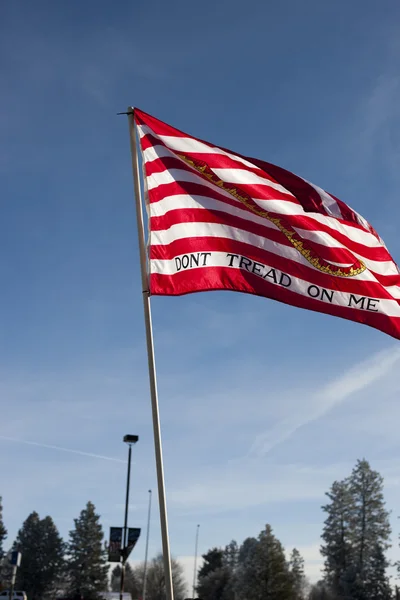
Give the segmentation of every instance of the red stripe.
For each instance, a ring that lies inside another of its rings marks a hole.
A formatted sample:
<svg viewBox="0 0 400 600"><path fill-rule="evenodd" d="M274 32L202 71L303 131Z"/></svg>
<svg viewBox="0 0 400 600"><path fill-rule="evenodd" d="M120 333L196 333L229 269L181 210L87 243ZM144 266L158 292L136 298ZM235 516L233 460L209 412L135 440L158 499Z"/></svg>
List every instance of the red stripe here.
<svg viewBox="0 0 400 600"><path fill-rule="evenodd" d="M154 274L150 275L151 295L183 295L195 292L217 290L226 290L237 291L269 298L287 304L339 317L364 324L380 330L400 340L400 317L389 317L380 313L374 313L353 308L343 307L303 296L286 288L266 281L254 275L233 269L228 269L221 267L206 267L196 272L196 278L188 271L182 271L172 276Z"/></svg>
<svg viewBox="0 0 400 600"><path fill-rule="evenodd" d="M300 264L294 261L244 242L221 238L204 237L206 238L189 238L177 240L167 245L152 244L150 248L150 259L170 260L180 255L201 252L224 252L244 256L269 267L274 268L312 284L336 291L351 293L374 298L395 300L384 287L377 282L334 277L305 265Z"/></svg>
<svg viewBox="0 0 400 600"><path fill-rule="evenodd" d="M168 211L165 215L157 217L151 217L151 231L162 231L168 229L175 224L186 223L210 223L230 226L262 237L281 244L288 247L294 247L282 232L277 229L268 227L258 223L218 210L211 211L207 209L186 208ZM313 247L319 255L321 257L328 261L344 264L353 264L356 260L354 256L346 249L330 247L315 242L311 242L307 240L307 244Z"/></svg>
<svg viewBox="0 0 400 600"><path fill-rule="evenodd" d="M376 247L367 246L351 241L343 234L314 220L307 215L299 216L286 215L274 212L270 212L271 218L281 218L288 222L293 227L310 231L328 233L348 250L356 253L367 259L384 262L388 261L392 262L392 258L384 246ZM199 186L196 190L195 194L186 191L183 191L191 196L198 195L213 199L215 196L221 202L244 212L252 214L245 206L220 194L216 194L210 189ZM220 208L210 209L199 209L183 208L170 211L167 214L173 213L173 218L175 223L183 221L184 217L180 219L184 212L193 210L202 211L207 215L215 213L226 216L227 220L231 215L220 210ZM255 223L243 217L242 221L241 228L250 231L254 231L250 224ZM203 222L207 222L207 217L199 214L198 221ZM164 197L172 196L180 192L174 189L172 194L168 194ZM400 284L400 275L394 275L396 281ZM167 228L160 225L156 229L163 229ZM341 248L335 248L335 251L340 252ZM193 221L197 219L184 219L187 221ZM165 184L169 186L175 186L175 184ZM268 231L272 231L270 227L267 227ZM322 244L323 249L328 246ZM153 190L150 190L150 195L152 195ZM201 198L198 200L201 205ZM158 201L163 198L157 198ZM266 234L268 238L270 234Z"/></svg>
<svg viewBox="0 0 400 600"><path fill-rule="evenodd" d="M171 157L159 159L146 164L146 171L147 177L154 172L161 172L172 168L176 168L191 172L206 180L208 180L178 158ZM238 189L248 190L250 196L268 200L268 199L292 201L296 202L295 198L268 187L243 184L239 185L226 182ZM371 260L394 261L384 246L378 248L366 246L353 241L359 248L353 247L352 250ZM294 216L286 217L298 222L294 226L305 228L309 228L315 231L323 230L334 236L341 244L345 246L352 242L344 235L318 222L314 222L314 225L310 227L305 224L311 223L306 219L303 223L299 222L302 217ZM367 231L359 224L354 212L345 204L336 198L335 199L340 205L340 209L344 217L348 217L348 226L355 226L357 230ZM214 157L219 158L219 155L205 155L190 153L189 156L210 157ZM379 239L372 227L370 227L372 234ZM311 186L307 186L312 190L315 191ZM336 219L340 222L343 219ZM213 197L211 193L208 197ZM398 281L400 283L400 275Z"/></svg>
<svg viewBox="0 0 400 600"><path fill-rule="evenodd" d="M151 128L156 134L161 135L165 135L177 137L193 137L167 124L160 120L137 108L135 108L134 111L135 118L135 122L139 125L145 125ZM208 142L203 142L210 146L211 146Z"/></svg>
<svg viewBox="0 0 400 600"><path fill-rule="evenodd" d="M219 148L237 156L253 164L266 174L270 178L279 183L293 194L303 206L306 212L318 212L326 215L327 213L323 205L321 198L316 190L301 178L287 170L262 160L249 157L231 151L222 147ZM213 146L209 143L174 128L142 111L135 109L136 121L139 124L148 125L157 135L165 135L177 137L186 137L200 141L208 146L212 151ZM354 212L344 203L339 200L339 206L344 220L354 224L365 231L365 229L360 225ZM331 194L333 198L338 199Z"/></svg>
<svg viewBox="0 0 400 600"><path fill-rule="evenodd" d="M257 184L235 183L231 182L227 179L224 179L224 184L235 188L239 191L242 190L253 198L267 199L286 200L296 202L295 198L289 194L286 194L268 185L268 180L263 184ZM176 157L170 157L163 157L150 162L145 162L145 171L148 178L151 174L167 172L173 169L177 169L192 173L194 176L206 181L210 181L204 175L191 167L182 160ZM214 183L212 187L219 188Z"/></svg>
<svg viewBox="0 0 400 600"><path fill-rule="evenodd" d="M306 211L316 210L322 214L327 215L318 193L315 189L303 180L294 174L282 168L262 160L249 157L222 147L218 146L219 149L228 152L248 161L268 174L286 188L293 192ZM139 124L143 124L149 126L157 135L168 135L176 137L185 137L197 140L209 146L211 150L215 146L204 140L192 136L170 126L140 110L135 109L136 121ZM338 201L343 218L337 220L346 224L351 225L362 231L367 231L358 221L357 217L353 210L346 204L338 199L333 194L329 194ZM375 234L375 230L370 226L371 231ZM301 197L297 197L298 193Z"/></svg>
<svg viewBox="0 0 400 600"><path fill-rule="evenodd" d="M314 220L311 213L304 215L287 215L269 211L272 218L282 218L288 221L293 227L318 232L324 232L330 235L345 247L367 259L378 261L394 261L384 246L374 247L368 246L352 240L345 235L323 223ZM214 198L236 208L241 209L245 212L252 213L245 206L232 198L232 200L215 190L203 185L189 182L174 182L169 184L163 184L149 191L149 199L151 203L160 201L167 197L182 194L186 194L190 196L204 196L212 199ZM396 275L397 281L400 285L400 275ZM257 205L255 205L257 209L261 208ZM268 210L268 204L264 209Z"/></svg>
<svg viewBox="0 0 400 600"><path fill-rule="evenodd" d="M160 138L151 134L145 134L141 140L142 150L159 146L163 147L170 151L172 155L178 156L183 155L190 158L206 162L210 168L227 169L237 169L252 173L266 179L267 183L270 182L278 184L278 181L268 173L256 166L251 167L238 160L224 154L216 153L211 147L209 153L205 153L184 151L178 151L173 149L169 146ZM157 159L145 162L147 166L153 165ZM294 200L292 193L286 194ZM163 156L158 160L166 161ZM151 175L151 170L146 172ZM317 192L314 190L318 196Z"/></svg>

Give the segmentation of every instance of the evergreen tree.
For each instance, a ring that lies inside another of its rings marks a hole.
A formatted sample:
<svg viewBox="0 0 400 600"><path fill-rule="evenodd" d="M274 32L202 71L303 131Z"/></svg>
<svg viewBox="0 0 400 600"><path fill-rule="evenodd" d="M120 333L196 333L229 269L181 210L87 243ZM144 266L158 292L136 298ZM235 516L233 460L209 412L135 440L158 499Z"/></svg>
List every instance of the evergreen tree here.
<svg viewBox="0 0 400 600"><path fill-rule="evenodd" d="M308 597L308 600L339 600L339 597L334 594L325 584L325 583L321 581L311 587Z"/></svg>
<svg viewBox="0 0 400 600"><path fill-rule="evenodd" d="M236 590L239 597L244 599L250 598L251 591L256 577L257 577L256 558L258 543L257 539L253 538L246 538L239 549L236 579Z"/></svg>
<svg viewBox="0 0 400 600"><path fill-rule="evenodd" d="M47 597L52 597L56 591L64 569L64 544L52 519L48 516L41 521L37 512L33 512L28 517L19 531L13 548L21 552L23 558L20 566L17 571L16 588L24 590L28 596L29 600L41 600Z"/></svg>
<svg viewBox="0 0 400 600"><path fill-rule="evenodd" d="M199 578L197 588L197 596L203 600L234 600L235 594L232 584L231 575L230 571L225 565L210 572L206 576Z"/></svg>
<svg viewBox="0 0 400 600"><path fill-rule="evenodd" d="M391 600L392 596L392 592L388 576L387 576L386 571L388 564L383 548L377 543L372 554L366 577L365 585L364 587L366 592L365 597L366 600Z"/></svg>
<svg viewBox="0 0 400 600"><path fill-rule="evenodd" d="M0 495L0 562L3 558L4 554L4 542L7 536L7 531L4 525L3 518L3 516L2 497Z"/></svg>
<svg viewBox="0 0 400 600"><path fill-rule="evenodd" d="M364 578L364 573L368 568L372 556L378 544L384 552L389 546L388 541L390 534L389 514L386 510L383 494L383 478L377 471L373 471L367 461L363 459L358 461L352 472L349 482L349 487L352 498L352 520L351 541L355 555L357 567L362 579Z"/></svg>
<svg viewBox="0 0 400 600"><path fill-rule="evenodd" d="M226 581L222 597L223 600L236 600L237 573L238 569L239 547L236 541L232 540L225 548L223 554L223 568L227 575Z"/></svg>
<svg viewBox="0 0 400 600"><path fill-rule="evenodd" d="M328 514L322 536L324 542L321 551L325 559L325 581L330 589L340 597L352 600L369 600L374 598L369 590L369 582L372 572L372 565L376 560L377 545L383 554L389 546L388 540L390 533L389 516L386 510L383 495L383 480L380 474L372 470L367 460L359 460L353 470L351 476L343 481L334 483L328 495L331 502L322 509ZM385 575L381 579L381 588L385 588Z"/></svg>
<svg viewBox="0 0 400 600"><path fill-rule="evenodd" d="M235 578L239 549L237 543L233 540L223 550L216 548L211 549L207 554L203 555L204 563L200 569L198 577L197 596L203 600L234 600L235 596Z"/></svg>
<svg viewBox="0 0 400 600"><path fill-rule="evenodd" d="M236 570L238 562L239 550L238 543L233 539L225 548L223 552L222 560L223 564L229 568L233 572Z"/></svg>
<svg viewBox="0 0 400 600"><path fill-rule="evenodd" d="M377 471L373 471L367 461L364 459L357 462L349 479L349 488L352 499L351 530L350 539L354 555L353 572L353 578L349 590L353 597L362 600L375 600L375 596L371 595L369 580L371 576L376 580L376 573L374 576L372 564L376 562L377 546L383 554L389 546L388 540L390 535L389 515L385 508L383 493L383 478ZM386 579L384 566L381 584L384 589ZM382 564L386 564L385 559Z"/></svg>
<svg viewBox="0 0 400 600"><path fill-rule="evenodd" d="M203 564L199 571L198 576L199 580L205 577L210 573L218 569L222 568L223 564L223 553L222 549L216 547L211 549L207 553L202 555L203 560Z"/></svg>
<svg viewBox="0 0 400 600"><path fill-rule="evenodd" d="M239 553L239 561L244 558L238 572L238 582L239 596L248 600L292 600L294 596L294 591L292 579L282 545L273 534L271 526L266 525L265 530L261 532L257 541L246 540L244 551Z"/></svg>
<svg viewBox="0 0 400 600"><path fill-rule="evenodd" d="M328 587L336 593L340 595L343 591L343 582L347 575L348 570L352 563L352 549L350 541L350 525L353 512L353 501L350 493L348 480L343 481L335 481L327 495L330 501L330 503L322 507L323 511L327 513L327 517L324 523L324 527L322 537L324 543L321 548L321 554L325 557L324 568L324 580Z"/></svg>
<svg viewBox="0 0 400 600"><path fill-rule="evenodd" d="M165 600L166 595L163 557L160 553L149 563L147 571L147 583L146 600ZM182 566L177 560L173 559L171 560L174 600L185 600L187 587ZM144 576L144 563L134 568L134 574L140 594L143 588Z"/></svg>
<svg viewBox="0 0 400 600"><path fill-rule="evenodd" d="M96 514L94 505L89 501L85 509L81 511L79 518L74 520L75 527L70 533L70 538L68 546L68 562L67 566L69 595L75 598L83 598L87 600L96 600L101 597L101 593L107 590L108 584L108 568L106 555L103 546L103 532L99 515Z"/></svg>
<svg viewBox="0 0 400 600"><path fill-rule="evenodd" d="M304 560L298 550L295 547L292 552L290 557L289 566L293 582L294 592L293 600L304 600L306 581L304 569Z"/></svg>

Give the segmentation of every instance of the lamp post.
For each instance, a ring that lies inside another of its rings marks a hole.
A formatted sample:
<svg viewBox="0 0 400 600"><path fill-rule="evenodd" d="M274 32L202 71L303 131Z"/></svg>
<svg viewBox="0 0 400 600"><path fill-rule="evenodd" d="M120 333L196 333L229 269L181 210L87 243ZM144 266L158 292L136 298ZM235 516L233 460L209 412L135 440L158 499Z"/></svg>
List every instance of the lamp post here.
<svg viewBox="0 0 400 600"><path fill-rule="evenodd" d="M128 455L127 478L126 492L125 511L125 515L123 533L123 546L121 551L122 559L121 573L120 588L120 600L123 600L124 585L125 575L125 568L127 557L128 533L128 515L129 503L130 481L131 464L132 444L138 443L139 437L136 435L132 435L128 434L123 437L123 442L129 445Z"/></svg>

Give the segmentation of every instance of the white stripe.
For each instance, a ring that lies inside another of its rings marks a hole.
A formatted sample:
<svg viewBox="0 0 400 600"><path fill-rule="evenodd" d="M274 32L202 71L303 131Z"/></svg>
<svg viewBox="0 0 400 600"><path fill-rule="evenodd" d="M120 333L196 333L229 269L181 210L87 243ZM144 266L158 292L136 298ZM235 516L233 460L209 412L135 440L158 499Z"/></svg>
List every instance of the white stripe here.
<svg viewBox="0 0 400 600"><path fill-rule="evenodd" d="M156 134L151 128L145 125L137 125L138 129L139 137L142 138L147 134L151 134L160 140L170 148L176 152L190 152L200 154L213 154L211 153L227 156L249 167L262 171L261 169L249 161L231 152L225 151L218 147L208 145L200 141L193 138L180 136L169 136Z"/></svg>
<svg viewBox="0 0 400 600"><path fill-rule="evenodd" d="M397 300L398 299L400 299L400 287L398 286L387 286L386 289L389 294L394 298Z"/></svg>
<svg viewBox="0 0 400 600"><path fill-rule="evenodd" d="M150 241L151 245L167 245L177 240L200 237L205 237L229 239L248 244L267 251L300 264L317 271L317 269L304 258L294 247L284 245L266 238L232 226L212 223L188 222L186 223L177 223L165 230L152 230L150 236ZM372 281L381 285L370 271L367 270L357 276L357 280ZM341 266L349 266L345 264Z"/></svg>
<svg viewBox="0 0 400 600"><path fill-rule="evenodd" d="M383 275L399 275L395 264L391 261L377 261L366 257L352 250L350 250L327 233L319 231L307 230L295 227L296 230L302 238L321 244L327 247L332 247L341 248L348 251L366 264L367 268L376 273Z"/></svg>
<svg viewBox="0 0 400 600"><path fill-rule="evenodd" d="M382 246L375 236L367 231L361 230L355 227L341 223L337 219L317 213L311 212L305 212L301 205L297 203L289 201L283 201L278 199L262 200L264 199L253 198L253 201L259 205L261 209L289 216L304 216L329 227L347 237L354 242L370 247L381 248Z"/></svg>
<svg viewBox="0 0 400 600"><path fill-rule="evenodd" d="M256 223L274 230L279 230L272 222L245 209L241 203L236 207L215 199L200 195L192 196L182 194L167 197L157 202L151 203L150 208L150 213L152 217L161 217L170 211L184 209L193 209L216 210ZM306 230L301 228L295 227L295 229L302 238L315 242L330 248L338 248L349 251L357 258L365 262L366 265L371 271L385 275L390 275L397 274L397 270L392 261L375 261L364 257L364 256L349 249L329 234L321 231ZM377 281L371 273L370 281Z"/></svg>
<svg viewBox="0 0 400 600"><path fill-rule="evenodd" d="M222 180L230 184L230 183L246 185L260 185L267 186L294 198L293 194L281 185L264 177L261 177L255 173L243 169L235 168L209 168Z"/></svg>
<svg viewBox="0 0 400 600"><path fill-rule="evenodd" d="M141 138L145 135L150 133L168 145L175 151L203 153L213 153L228 156L251 168L257 169L260 173L264 173L261 169L252 163L230 152L225 151L215 146L209 146L199 141L192 138L184 137L164 136L158 135L149 127L144 125L138 125L138 131ZM373 234L369 233L369 223L357 211L351 209L357 217L360 225L367 230L364 232L344 225L317 213L307 213L307 216L311 216L320 222L327 224L331 227L349 236L353 240L363 244L375 247L385 246L384 242L380 243ZM342 217L339 205L333 197L320 187L304 179L310 185L319 193L326 209L336 217ZM289 210L284 214L305 214L300 203L296 203L297 210L294 212ZM159 158L170 154L163 154L165 147L159 145L156 152L160 152ZM150 148L144 151L145 161L148 152ZM272 201L261 200L255 200L260 203ZM365 232L365 241L360 240ZM356 237L352 237L350 232L356 233ZM285 188L281 188L287 193L289 193ZM275 200L281 204L282 200ZM156 160L154 154L152 160ZM282 212L280 209L276 212Z"/></svg>
<svg viewBox="0 0 400 600"><path fill-rule="evenodd" d="M157 188L162 185L173 183L191 182L199 185L203 185L214 191L217 191L224 196L231 199L234 198L236 202L241 204L239 200L235 199L234 196L227 191L215 185L203 177L194 170L189 170L176 168L173 168L160 172L153 173L146 178L147 180L148 189L151 190ZM275 184L271 181L271 185L267 184L266 179L263 187L271 189ZM266 210L265 205L261 209Z"/></svg>
<svg viewBox="0 0 400 600"><path fill-rule="evenodd" d="M299 203L288 200L272 199L266 200L253 197L253 201L263 210L290 216L305 216L317 222L325 225L347 237L357 243L371 247L380 248L382 245L373 234L342 223L336 219L317 213L305 212ZM176 182L178 183L189 181L199 184L218 192L228 198L235 198L223 189L216 186L203 178L194 171L190 171L177 169L164 170L160 173L153 174L146 178L149 189L154 189L160 185ZM240 201L235 199L239 205ZM170 175L174 172L174 176Z"/></svg>
<svg viewBox="0 0 400 600"><path fill-rule="evenodd" d="M266 185L283 193L295 199L294 195L281 185L262 175L263 171L259 170L261 175L239 168L218 168L210 167L211 170L221 179L225 182L230 183L256 185ZM164 146L159 145L146 148L143 153L145 163L147 164L161 158L168 158L172 157L184 162L181 158ZM196 172L194 168L192 172Z"/></svg>
<svg viewBox="0 0 400 600"><path fill-rule="evenodd" d="M266 185L283 193L294 198L294 195L281 185L273 181L266 176L262 176L264 171L257 169L261 175L239 168L218 168L210 167L211 170L221 179L225 182L250 185ZM177 155L164 146L158 145L145 149L144 154L146 164L160 158L172 157L179 158Z"/></svg>
<svg viewBox="0 0 400 600"><path fill-rule="evenodd" d="M279 229L273 223L264 217L255 214L246 209L243 204L237 201L237 205L233 206L220 200L200 195L177 194L177 195L168 196L157 202L151 203L150 208L151 216L160 217L173 210L186 209L203 209L211 211L215 210L227 213L229 215L233 215L275 230ZM229 198L232 200L236 202L235 198Z"/></svg>
<svg viewBox="0 0 400 600"><path fill-rule="evenodd" d="M177 263L174 259L167 260L157 259L151 260L151 273L155 273L172 276L178 272ZM381 299L375 303L373 307L377 308L379 313L388 315L390 317L400 317L400 306L395 300ZM239 269L236 263L239 261L236 259L232 267L229 266L229 259L226 252L211 252L211 256L207 257L207 266L231 268ZM329 293L333 291L333 298L331 303L326 298L324 302L329 304L348 307L352 294L348 292L343 292L336 290L332 290L325 288ZM291 280L290 290L306 297L310 297L307 291L312 283L296 277L290 276ZM194 265L185 270L191 270L203 268L201 260L199 266ZM266 270L259 269L264 275L271 266L266 265ZM355 294L356 297L361 297L361 294ZM276 270L279 276L280 271ZM179 258L185 256L181 254ZM369 312L365 308L365 312ZM358 308L353 306L352 308Z"/></svg>
<svg viewBox="0 0 400 600"><path fill-rule="evenodd" d="M252 199L264 210L295 216L304 215L326 225L348 237L355 242L371 247L384 247L369 230L368 223L358 213L354 213L360 217L360 224L366 228L366 231L362 231L350 225L345 225L337 221L337 220L318 213L306 213L299 202L283 201L279 199L271 199L267 200L254 198ZM176 155L171 152L162 145L157 145L145 150L143 154L146 162L151 162L157 159ZM195 181L212 189L216 189L216 187L199 176L193 170L193 175L197 177ZM333 200L335 200L321 188L307 181L311 185L319 192L323 192ZM218 191L227 197L234 198L228 193L218 187ZM155 186L171 182L170 177L167 182L159 178L160 183L153 185ZM335 202L338 211L340 211L339 205ZM185 176L184 181L188 181L187 176ZM169 173L165 171L162 173ZM271 181L271 188L273 183Z"/></svg>
<svg viewBox="0 0 400 600"><path fill-rule="evenodd" d="M146 164L148 164L158 159L163 158L168 158L172 157L181 160L178 156L169 149L164 146L160 144L161 145L150 146L152 147L146 148L143 152L143 158Z"/></svg>

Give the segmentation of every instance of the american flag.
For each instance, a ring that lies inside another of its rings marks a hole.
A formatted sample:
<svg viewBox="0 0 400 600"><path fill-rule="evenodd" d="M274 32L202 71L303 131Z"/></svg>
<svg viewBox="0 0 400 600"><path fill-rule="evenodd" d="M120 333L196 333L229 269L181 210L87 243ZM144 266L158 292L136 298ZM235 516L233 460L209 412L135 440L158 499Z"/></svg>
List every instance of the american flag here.
<svg viewBox="0 0 400 600"><path fill-rule="evenodd" d="M366 324L400 339L400 272L382 240L369 223L348 205L319 187L284 169L258 159L250 158L214 145L182 132L135 108L134 117L139 137L144 169L144 185L149 221L148 246L150 293L154 295L179 295L206 290L230 290L259 295L302 308L325 313Z"/></svg>

